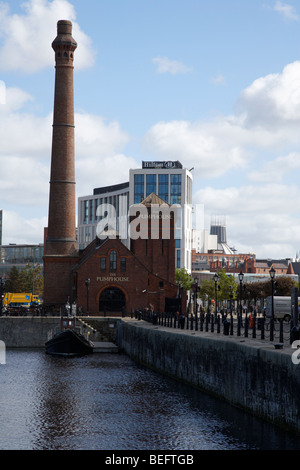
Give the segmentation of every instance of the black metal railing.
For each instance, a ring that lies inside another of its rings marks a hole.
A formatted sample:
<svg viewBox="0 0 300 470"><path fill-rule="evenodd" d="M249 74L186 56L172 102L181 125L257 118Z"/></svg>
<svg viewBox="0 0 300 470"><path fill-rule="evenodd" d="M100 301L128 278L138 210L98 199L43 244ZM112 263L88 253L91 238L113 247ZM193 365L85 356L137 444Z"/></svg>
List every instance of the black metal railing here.
<svg viewBox="0 0 300 470"><path fill-rule="evenodd" d="M300 331L299 326L292 321L285 321L282 319L277 320L260 315L253 314L249 315L247 313L243 315L225 314L214 314L201 312L199 315L182 315L177 313L161 312L157 312L145 309L140 310L136 310L134 314L136 319L146 321L156 325L177 329L190 330L220 334L227 336L233 336L257 339L275 342L278 348L285 344L291 344L296 340L300 340Z"/></svg>

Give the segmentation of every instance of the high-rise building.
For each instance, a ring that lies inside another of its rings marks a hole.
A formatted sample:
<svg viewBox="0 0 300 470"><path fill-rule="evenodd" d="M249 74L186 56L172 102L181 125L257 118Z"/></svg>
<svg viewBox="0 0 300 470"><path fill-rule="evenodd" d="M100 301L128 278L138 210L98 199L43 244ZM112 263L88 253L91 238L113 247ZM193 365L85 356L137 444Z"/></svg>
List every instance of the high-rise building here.
<svg viewBox="0 0 300 470"><path fill-rule="evenodd" d="M175 249L176 251L175 260L177 268L186 268L188 272L191 272L191 250L192 228L192 175L190 171L184 168L179 161L142 161L142 169L131 169L129 172L129 205L138 204L152 193L156 194L163 200L170 205L179 205L180 207L177 213L177 219L175 229Z"/></svg>

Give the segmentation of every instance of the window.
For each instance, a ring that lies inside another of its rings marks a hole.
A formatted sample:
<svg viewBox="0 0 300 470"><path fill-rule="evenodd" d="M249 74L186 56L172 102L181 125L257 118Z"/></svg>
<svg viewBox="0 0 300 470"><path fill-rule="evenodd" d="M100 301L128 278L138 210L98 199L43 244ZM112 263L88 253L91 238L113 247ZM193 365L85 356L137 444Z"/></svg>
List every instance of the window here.
<svg viewBox="0 0 300 470"><path fill-rule="evenodd" d="M169 197L169 175L167 174L159 174L158 177L158 193L159 197L163 199L164 201L168 203Z"/></svg>
<svg viewBox="0 0 300 470"><path fill-rule="evenodd" d="M181 240L180 239L176 239L175 242L175 248L181 248Z"/></svg>
<svg viewBox="0 0 300 470"><path fill-rule="evenodd" d="M134 202L135 204L139 204L144 198L144 175L142 174L138 174L134 175Z"/></svg>
<svg viewBox="0 0 300 470"><path fill-rule="evenodd" d="M126 259L125 257L121 257L120 260L120 268L121 272L125 272L126 270Z"/></svg>
<svg viewBox="0 0 300 470"><path fill-rule="evenodd" d="M87 224L88 222L88 217L89 205L89 201L87 200L85 201L84 202L84 224Z"/></svg>
<svg viewBox="0 0 300 470"><path fill-rule="evenodd" d="M180 268L181 255L180 250L176 250L176 267L179 268Z"/></svg>
<svg viewBox="0 0 300 470"><path fill-rule="evenodd" d="M89 218L91 224L93 221L93 210L94 200L92 199L90 199L89 204Z"/></svg>
<svg viewBox="0 0 300 470"><path fill-rule="evenodd" d="M171 206L173 204L181 204L181 174L172 174L171 177L170 197L171 201L170 199Z"/></svg>
<svg viewBox="0 0 300 470"><path fill-rule="evenodd" d="M157 193L156 184L156 174L147 174L146 177L146 196L150 195L152 193Z"/></svg>
<svg viewBox="0 0 300 470"><path fill-rule="evenodd" d="M100 264L101 270L104 270L102 271L106 270L106 259L105 257L101 257L100 260Z"/></svg>
<svg viewBox="0 0 300 470"><path fill-rule="evenodd" d="M117 255L116 251L112 250L114 251L111 251L110 256L110 270L112 271L116 270L117 259Z"/></svg>

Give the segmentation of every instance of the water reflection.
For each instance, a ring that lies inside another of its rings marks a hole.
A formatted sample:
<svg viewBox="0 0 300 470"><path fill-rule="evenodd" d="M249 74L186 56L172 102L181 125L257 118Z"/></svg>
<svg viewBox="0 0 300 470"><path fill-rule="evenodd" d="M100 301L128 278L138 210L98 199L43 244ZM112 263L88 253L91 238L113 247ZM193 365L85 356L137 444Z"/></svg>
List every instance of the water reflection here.
<svg viewBox="0 0 300 470"><path fill-rule="evenodd" d="M205 394L138 366L126 356L97 354L81 358L63 359L47 356L41 351L8 351L6 365L0 367L0 419L2 424L0 430L0 449L57 449L154 450L279 449L298 448L298 440L257 419Z"/></svg>

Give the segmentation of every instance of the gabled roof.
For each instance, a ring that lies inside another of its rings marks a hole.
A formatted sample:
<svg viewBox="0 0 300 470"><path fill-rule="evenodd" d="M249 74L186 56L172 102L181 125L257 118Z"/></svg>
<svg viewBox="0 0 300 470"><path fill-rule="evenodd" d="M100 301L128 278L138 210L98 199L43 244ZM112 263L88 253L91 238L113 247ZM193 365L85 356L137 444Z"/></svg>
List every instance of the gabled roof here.
<svg viewBox="0 0 300 470"><path fill-rule="evenodd" d="M148 205L155 204L162 205L164 204L169 206L170 205L156 194L155 193L151 193L150 195L146 197L142 202L141 200L141 204Z"/></svg>

